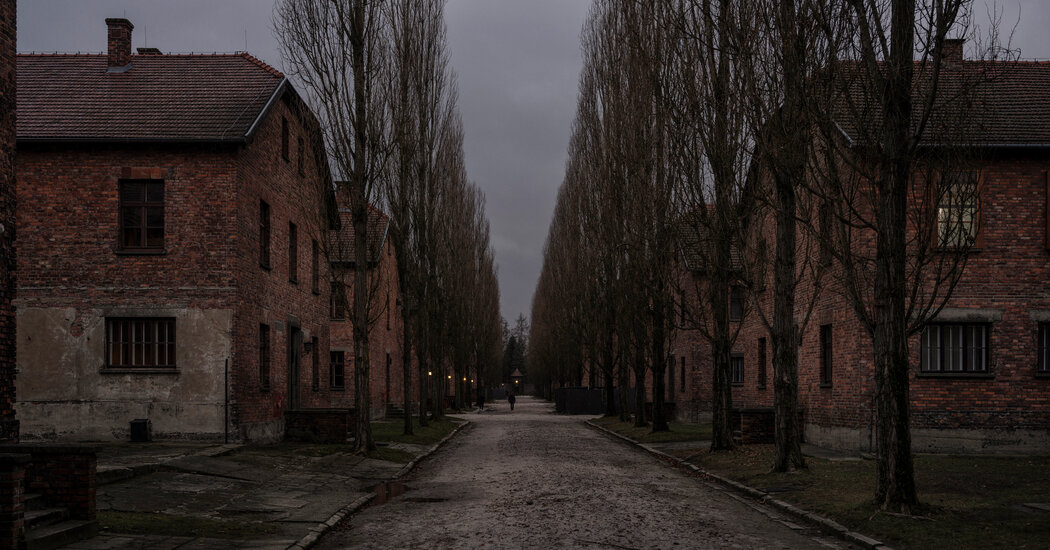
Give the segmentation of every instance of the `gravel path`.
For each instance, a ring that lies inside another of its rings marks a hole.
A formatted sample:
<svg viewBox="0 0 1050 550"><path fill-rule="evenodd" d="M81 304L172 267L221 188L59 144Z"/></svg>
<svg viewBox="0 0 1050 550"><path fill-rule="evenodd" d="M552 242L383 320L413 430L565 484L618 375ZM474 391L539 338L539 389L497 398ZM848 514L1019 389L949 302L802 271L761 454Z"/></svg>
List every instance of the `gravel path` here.
<svg viewBox="0 0 1050 550"><path fill-rule="evenodd" d="M513 413L505 402L497 402L491 412L467 415L474 424L422 465L405 482L405 493L359 512L324 538L317 548L691 548L853 548L845 543L824 537L795 523L789 518L745 500L584 426L581 417L554 415L549 404L521 396Z"/></svg>

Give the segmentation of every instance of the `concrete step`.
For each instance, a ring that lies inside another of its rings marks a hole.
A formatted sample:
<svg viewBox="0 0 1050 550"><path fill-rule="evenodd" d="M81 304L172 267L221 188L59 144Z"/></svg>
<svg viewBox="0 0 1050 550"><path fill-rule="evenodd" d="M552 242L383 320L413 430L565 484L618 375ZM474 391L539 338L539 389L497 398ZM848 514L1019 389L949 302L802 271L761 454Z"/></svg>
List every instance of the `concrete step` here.
<svg viewBox="0 0 1050 550"><path fill-rule="evenodd" d="M24 550L53 550L95 536L98 531L98 525L96 521L78 520L68 520L58 523L39 527L26 531Z"/></svg>
<svg viewBox="0 0 1050 550"><path fill-rule="evenodd" d="M30 510L39 510L47 507L45 500L41 494L33 493L28 493L23 495L24 501L24 508L27 512Z"/></svg>
<svg viewBox="0 0 1050 550"><path fill-rule="evenodd" d="M35 510L27 510L24 515L25 527L27 531L36 528L61 522L67 520L69 516L68 508L46 508Z"/></svg>

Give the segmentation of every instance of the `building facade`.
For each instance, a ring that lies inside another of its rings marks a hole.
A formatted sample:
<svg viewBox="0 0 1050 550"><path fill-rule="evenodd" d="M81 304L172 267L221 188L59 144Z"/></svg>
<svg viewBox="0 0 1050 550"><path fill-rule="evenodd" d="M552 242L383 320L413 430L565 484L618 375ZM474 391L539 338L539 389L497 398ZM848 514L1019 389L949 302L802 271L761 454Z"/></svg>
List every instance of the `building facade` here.
<svg viewBox="0 0 1050 550"><path fill-rule="evenodd" d="M17 286L15 251L16 174L15 167L16 71L16 0L1 0L0 5L0 442L18 442L19 426L14 409L16 364L15 355L15 312L12 304Z"/></svg>
<svg viewBox="0 0 1050 550"><path fill-rule="evenodd" d="M404 320L402 314L402 293L393 241L389 237L389 217L377 208L371 207L368 225L368 242L369 256L365 266L371 297L369 307L370 330L369 335L369 377L372 418L385 416L388 407L410 411L416 402L410 399L406 407L404 396L405 382L403 356ZM353 248L353 232L349 208L340 208L341 228L332 232L330 243L332 301L330 309L331 327L330 367L327 382L332 390L330 407L354 407L355 380L354 342L352 320L354 298L354 281L362 266L356 260ZM418 385L417 363L413 360L409 382L413 398L418 399Z"/></svg>
<svg viewBox="0 0 1050 550"><path fill-rule="evenodd" d="M317 122L282 74L247 54L213 55L165 55L152 48L131 54L132 23L124 19L107 19L109 51L101 55L19 55L18 196L25 206L18 214L20 282L18 304L18 411L27 435L50 438L105 439L127 437L130 419L149 419L155 436L266 441L283 437L284 411L325 404L325 399L311 391L311 370L328 357L328 268L316 253L327 219L329 172L323 150L314 147Z"/></svg>
<svg viewBox="0 0 1050 550"><path fill-rule="evenodd" d="M965 267L949 301L909 343L911 360L910 387L913 450L920 452L1050 452L1050 188L1046 177L1050 166L1050 64L1020 61L1006 68L978 91L982 117L976 169L968 166L966 183L977 191L961 202L940 202L934 207L937 217L960 211L974 245L966 254ZM874 365L871 338L834 281L842 267L828 260L829 273L818 286L806 276L798 290L796 319L802 320L809 303L815 304L799 349L799 403L807 442L849 450L874 450ZM733 349L733 408L771 411L773 404L772 340L757 314L745 315ZM749 298L768 312L772 309L773 279L768 272L762 290ZM987 65L962 60L961 48L947 62L947 71L987 70ZM691 390L700 410L710 411L710 392ZM710 384L711 371L702 367L699 385ZM773 242L771 221L767 220L766 241ZM809 246L810 254L819 254L819 246ZM673 352L688 358L686 348ZM945 254L951 243L939 243Z"/></svg>

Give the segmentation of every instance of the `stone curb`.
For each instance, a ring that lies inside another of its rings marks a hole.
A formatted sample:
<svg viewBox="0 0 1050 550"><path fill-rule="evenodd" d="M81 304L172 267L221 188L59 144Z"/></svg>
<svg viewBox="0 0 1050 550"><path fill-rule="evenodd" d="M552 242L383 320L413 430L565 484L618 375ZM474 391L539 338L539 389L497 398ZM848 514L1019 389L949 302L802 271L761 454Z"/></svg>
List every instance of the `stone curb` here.
<svg viewBox="0 0 1050 550"><path fill-rule="evenodd" d="M822 530L839 537L851 543L873 550L892 550L889 546L868 536L850 530L844 526L830 519L797 507L791 504L775 498L765 492L713 473L679 458L640 443L628 437L610 430L587 419L586 424L594 429L637 447L659 458L666 460L679 467L685 468L710 478L721 484L810 523Z"/></svg>
<svg viewBox="0 0 1050 550"><path fill-rule="evenodd" d="M323 535L348 516L356 512L376 497L376 493L368 493L342 508L327 520L311 528L307 534L295 543L289 546L286 550L306 550L312 547ZM423 460L435 452L467 426L471 424L469 420L464 420L461 424L437 443L433 445L422 454L405 465L391 480L397 480L410 472Z"/></svg>
<svg viewBox="0 0 1050 550"><path fill-rule="evenodd" d="M407 464L395 475L393 479L397 480L411 472L420 462L428 457L439 449L448 441L466 427L472 423L468 420L465 420L445 437L422 454L415 458Z"/></svg>

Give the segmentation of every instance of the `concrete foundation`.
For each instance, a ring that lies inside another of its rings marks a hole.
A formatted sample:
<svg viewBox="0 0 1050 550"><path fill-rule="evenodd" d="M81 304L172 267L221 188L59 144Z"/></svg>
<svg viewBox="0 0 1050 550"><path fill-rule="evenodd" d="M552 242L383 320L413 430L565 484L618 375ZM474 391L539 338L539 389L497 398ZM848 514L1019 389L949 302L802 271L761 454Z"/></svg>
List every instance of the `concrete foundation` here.
<svg viewBox="0 0 1050 550"><path fill-rule="evenodd" d="M19 370L17 407L24 437L31 439L119 440L128 438L130 420L141 418L151 419L155 438L217 439L224 434L224 364L231 352L232 311L183 308L116 308L81 310L70 308L20 308L18 314L17 362ZM170 317L176 320L176 369L108 370L105 364L105 321L106 317Z"/></svg>

